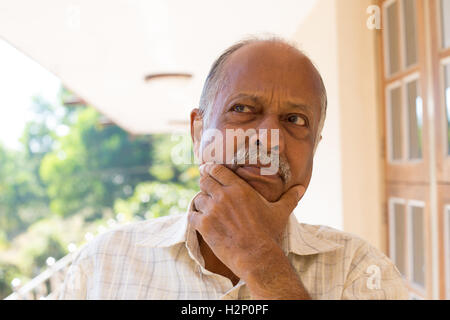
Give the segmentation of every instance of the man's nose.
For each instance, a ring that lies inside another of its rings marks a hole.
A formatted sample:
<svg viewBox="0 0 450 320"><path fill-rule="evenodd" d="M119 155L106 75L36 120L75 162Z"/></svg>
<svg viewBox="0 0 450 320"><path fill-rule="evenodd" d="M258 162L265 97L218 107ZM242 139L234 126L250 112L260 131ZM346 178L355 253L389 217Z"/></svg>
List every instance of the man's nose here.
<svg viewBox="0 0 450 320"><path fill-rule="evenodd" d="M271 116L266 116L256 129L257 133L257 138L255 142L259 147L265 147L267 150L267 152L276 152L280 154L284 152L284 135L278 117L270 115Z"/></svg>

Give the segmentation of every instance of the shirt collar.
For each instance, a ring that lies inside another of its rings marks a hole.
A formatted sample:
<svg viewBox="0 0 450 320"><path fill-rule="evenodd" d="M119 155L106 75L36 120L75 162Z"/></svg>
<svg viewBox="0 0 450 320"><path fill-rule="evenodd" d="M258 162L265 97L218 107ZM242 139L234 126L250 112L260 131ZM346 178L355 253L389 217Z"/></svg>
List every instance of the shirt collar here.
<svg viewBox="0 0 450 320"><path fill-rule="evenodd" d="M179 215L169 216L165 219L160 219L153 221L149 225L145 227L144 232L149 235L137 243L138 246L151 247L169 247L186 241L186 237L188 229L188 215L186 214Z"/></svg>
<svg viewBox="0 0 450 320"><path fill-rule="evenodd" d="M314 231L309 230L306 225L298 222L294 214L291 214L282 239L282 248L286 255L291 252L299 255L309 255L322 253L332 251L342 247L342 245L329 239L325 239L320 233L320 228L314 229ZM194 233L188 222L188 213L179 216L169 216L164 219L160 219L151 223L146 227L145 232L148 236L136 244L139 246L152 247L168 247L194 239L187 236ZM191 210L193 203L192 199L189 206Z"/></svg>
<svg viewBox="0 0 450 320"><path fill-rule="evenodd" d="M291 212L282 243L282 247L286 254L291 252L300 255L310 255L328 252L339 249L339 248L343 247L340 243L327 239L321 236L320 227L314 228L306 228L309 226L298 222L294 214ZM308 229L313 229L313 231Z"/></svg>

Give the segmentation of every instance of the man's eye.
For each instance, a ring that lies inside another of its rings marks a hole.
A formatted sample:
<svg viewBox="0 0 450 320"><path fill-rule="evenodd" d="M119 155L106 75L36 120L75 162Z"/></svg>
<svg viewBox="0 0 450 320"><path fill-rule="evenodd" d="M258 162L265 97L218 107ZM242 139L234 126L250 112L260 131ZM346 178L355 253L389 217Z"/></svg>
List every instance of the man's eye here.
<svg viewBox="0 0 450 320"><path fill-rule="evenodd" d="M236 105L232 107L231 111L237 112L240 113L247 113L252 111L250 107L243 105Z"/></svg>
<svg viewBox="0 0 450 320"><path fill-rule="evenodd" d="M287 117L288 122L301 126L306 126L307 124L307 123L306 119L298 115L291 115Z"/></svg>

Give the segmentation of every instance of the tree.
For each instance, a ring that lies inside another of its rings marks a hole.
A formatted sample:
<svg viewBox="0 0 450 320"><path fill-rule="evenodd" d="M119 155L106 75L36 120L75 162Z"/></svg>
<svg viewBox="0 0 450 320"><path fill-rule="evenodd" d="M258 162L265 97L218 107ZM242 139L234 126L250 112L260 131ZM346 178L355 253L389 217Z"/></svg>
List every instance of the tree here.
<svg viewBox="0 0 450 320"><path fill-rule="evenodd" d="M127 214L131 218L147 219L164 215L184 212L190 200L198 189L199 170L193 164L177 164L172 161L172 150L180 142L165 134L133 137L116 125L105 126L100 124L101 115L94 109L88 106L70 107L63 104L52 105L39 98L35 98L33 106L36 116L27 123L21 140L24 148L19 152L0 147L0 299L11 292L10 282L13 277L30 278L47 266L45 262L49 255L57 259L67 253L67 243L82 241L86 232L94 232L111 217L112 212ZM72 94L63 88L60 95L62 101Z"/></svg>
<svg viewBox="0 0 450 320"><path fill-rule="evenodd" d="M46 212L45 192L37 180L33 172L33 167L27 160L23 153L14 151L8 150L0 146L0 224L2 231L6 233L8 239L11 239L15 235L25 230L27 226L35 221Z"/></svg>
<svg viewBox="0 0 450 320"><path fill-rule="evenodd" d="M173 139L170 135L164 134L153 135L153 145L154 149L153 158L153 164L150 171L156 181L144 182L138 184L133 195L127 199L117 199L114 208L117 213L121 213L126 215L130 218L149 219L172 214L177 214L186 212L189 202L199 189L198 185L199 173L198 168L193 164L175 164L172 158L172 152L178 143L184 143L177 139ZM185 141L191 139L186 136L178 136Z"/></svg>
<svg viewBox="0 0 450 320"><path fill-rule="evenodd" d="M57 139L58 145L43 158L40 169L40 176L47 186L48 195L51 200L50 206L53 212L63 215L73 214L82 209L88 207L98 213L107 208L111 208L115 198L131 195L137 183L151 179L148 170L151 164L151 138L145 137L131 139L127 133L117 126L106 126L99 125L100 114L92 108L82 108L77 115L77 119L70 128L70 132L66 135Z"/></svg>

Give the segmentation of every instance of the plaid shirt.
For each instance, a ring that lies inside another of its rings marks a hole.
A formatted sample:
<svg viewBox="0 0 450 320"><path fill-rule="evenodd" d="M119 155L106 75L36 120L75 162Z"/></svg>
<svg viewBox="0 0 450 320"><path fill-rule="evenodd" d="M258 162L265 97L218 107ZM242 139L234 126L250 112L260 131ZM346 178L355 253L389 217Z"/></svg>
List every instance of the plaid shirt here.
<svg viewBox="0 0 450 320"><path fill-rule="evenodd" d="M211 272L204 268L204 261L201 255L195 231L188 224L187 214L162 217L126 225L98 236L79 251L66 276L59 299L184 299L188 300L207 299L251 299L250 292L242 279L235 287L228 278ZM324 226L308 225L297 222L295 216L291 214L282 243L282 248L312 299L408 299L409 295L402 276L392 262L381 252L357 236Z"/></svg>

